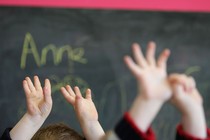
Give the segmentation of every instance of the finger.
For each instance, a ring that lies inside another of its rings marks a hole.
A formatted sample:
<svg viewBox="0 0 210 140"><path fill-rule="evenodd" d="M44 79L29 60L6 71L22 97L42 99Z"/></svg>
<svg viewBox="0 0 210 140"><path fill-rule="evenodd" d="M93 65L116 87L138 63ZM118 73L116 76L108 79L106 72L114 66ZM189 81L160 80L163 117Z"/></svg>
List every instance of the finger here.
<svg viewBox="0 0 210 140"><path fill-rule="evenodd" d="M141 69L134 63L130 56L125 56L124 59L124 61L126 65L134 76L137 78L138 78L141 73Z"/></svg>
<svg viewBox="0 0 210 140"><path fill-rule="evenodd" d="M91 90L89 89L87 89L86 92L86 99L91 100L92 100Z"/></svg>
<svg viewBox="0 0 210 140"><path fill-rule="evenodd" d="M67 101L68 102L72 105L74 106L75 102L75 97L70 96L68 91L63 87L61 87L61 92L64 97Z"/></svg>
<svg viewBox="0 0 210 140"><path fill-rule="evenodd" d="M169 49L165 49L160 55L157 61L157 66L163 69L166 69L166 64L168 59L170 55L170 50Z"/></svg>
<svg viewBox="0 0 210 140"><path fill-rule="evenodd" d="M182 85L178 84L177 84L173 86L173 90L174 96L179 97L183 95L184 93L184 89Z"/></svg>
<svg viewBox="0 0 210 140"><path fill-rule="evenodd" d="M176 84L180 84L183 88L186 93L188 93L190 88L190 84L188 76L184 74L181 74L178 79Z"/></svg>
<svg viewBox="0 0 210 140"><path fill-rule="evenodd" d="M173 86L172 84L172 98L170 99L171 103L175 105L176 107L177 105L178 102L176 101L182 99L182 95L184 95L184 90L182 85L178 84L174 84Z"/></svg>
<svg viewBox="0 0 210 140"><path fill-rule="evenodd" d="M40 81L38 77L39 76L34 76L34 85L36 89L37 90L38 90L42 89Z"/></svg>
<svg viewBox="0 0 210 140"><path fill-rule="evenodd" d="M187 90L188 85L187 84L187 79L188 79L186 75L184 74L179 74L175 73L177 74L170 74L168 78L171 85L173 86L178 84L183 86L183 89Z"/></svg>
<svg viewBox="0 0 210 140"><path fill-rule="evenodd" d="M44 98L45 102L51 103L52 102L51 89L51 85L49 79L45 79L44 93Z"/></svg>
<svg viewBox="0 0 210 140"><path fill-rule="evenodd" d="M183 88L184 92L188 92L189 86L188 82L189 84L187 75L183 74L181 74L179 79L179 83L177 84L180 84Z"/></svg>
<svg viewBox="0 0 210 140"><path fill-rule="evenodd" d="M76 96L70 85L68 85L67 84L66 89L70 95L71 96L75 97Z"/></svg>
<svg viewBox="0 0 210 140"><path fill-rule="evenodd" d="M34 91L35 89L35 88L30 78L28 77L25 78L25 79L27 82L28 86L31 91Z"/></svg>
<svg viewBox="0 0 210 140"><path fill-rule="evenodd" d="M156 64L155 60L155 56L156 44L153 42L149 42L146 54L146 56L148 64L152 65L153 66L157 65Z"/></svg>
<svg viewBox="0 0 210 140"><path fill-rule="evenodd" d="M82 95L80 91L79 87L75 86L74 89L75 92L77 96L82 97Z"/></svg>
<svg viewBox="0 0 210 140"><path fill-rule="evenodd" d="M134 60L136 61L137 65L141 66L142 67L146 67L147 65L147 63L142 53L142 51L140 47L137 43L134 43L132 46L133 56L134 54Z"/></svg>
<svg viewBox="0 0 210 140"><path fill-rule="evenodd" d="M192 93L193 89L195 89L195 83L194 79L190 76L188 77L187 78L187 83L186 81L187 85L186 89L187 93Z"/></svg>
<svg viewBox="0 0 210 140"><path fill-rule="evenodd" d="M31 90L29 88L28 84L26 80L23 80L23 87L25 94L25 95L27 99L30 95Z"/></svg>
<svg viewBox="0 0 210 140"><path fill-rule="evenodd" d="M191 75L189 78L191 83L191 87L194 88L196 88L196 84L195 80Z"/></svg>
<svg viewBox="0 0 210 140"><path fill-rule="evenodd" d="M81 96L77 94L76 93L75 102L75 107L74 105L75 109L76 110L80 110L81 107L83 103L81 99L82 99L82 96ZM79 115L79 113L80 112L76 111L77 115Z"/></svg>
<svg viewBox="0 0 210 140"><path fill-rule="evenodd" d="M171 74L168 76L168 80L173 83L177 83L178 81L178 83L182 81L180 79L181 75L182 74L174 73L172 74Z"/></svg>

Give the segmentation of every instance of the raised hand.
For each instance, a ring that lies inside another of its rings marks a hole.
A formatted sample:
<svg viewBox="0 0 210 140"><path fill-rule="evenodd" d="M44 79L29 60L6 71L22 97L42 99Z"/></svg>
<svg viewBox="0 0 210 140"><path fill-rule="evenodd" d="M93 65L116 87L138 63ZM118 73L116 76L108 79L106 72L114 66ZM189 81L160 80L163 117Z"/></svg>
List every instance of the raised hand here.
<svg viewBox="0 0 210 140"><path fill-rule="evenodd" d="M190 106L192 105L195 106L202 106L203 99L202 98L198 90L197 90L195 81L192 77L182 74L171 74L168 79L169 79L171 85L173 89L173 93L171 101L178 109L184 113L185 112L191 110L189 109L195 110ZM188 104L192 104L190 105L186 105Z"/></svg>
<svg viewBox="0 0 210 140"><path fill-rule="evenodd" d="M94 104L92 100L91 91L90 89L87 89L85 98L83 97L82 96L82 95L79 88L77 87L74 88L74 90L68 85L64 88L65 87L61 87L61 92L66 100L73 106L81 126L86 139L89 140L97 140L101 139L104 135L105 134L103 129L100 124L98 120L98 113Z"/></svg>
<svg viewBox="0 0 210 140"><path fill-rule="evenodd" d="M10 135L11 139L16 140L28 140L32 138L33 136L42 125L47 118L51 111L52 107L51 87L50 81L46 78L44 87L43 89L41 85L38 76L34 76L34 84L29 77L26 77L23 81L23 88L25 92L27 107L27 111L17 124L16 124L10 132Z"/></svg>
<svg viewBox="0 0 210 140"><path fill-rule="evenodd" d="M79 120L84 121L84 120L93 121L98 121L98 114L95 106L92 100L91 91L92 90L88 89L86 90L86 94L85 98L83 97L82 96L82 95L79 88L77 87L74 88L74 92L73 90L68 84L65 89L64 87L61 88L61 92L65 98L74 108Z"/></svg>
<svg viewBox="0 0 210 140"><path fill-rule="evenodd" d="M137 79L139 91L144 98L146 99L150 98L157 99L165 100L164 101L169 99L171 95L170 88L167 81L166 63L168 58L170 54L170 50L166 49L162 52L156 62L155 57L155 52L156 46L154 42L150 42L147 48L146 57L143 56L140 46L137 43L133 44L132 49L134 57L134 61L130 56L125 56L124 59L125 62L128 67L133 74L136 79Z"/></svg>
<svg viewBox="0 0 210 140"><path fill-rule="evenodd" d="M170 83L173 90L173 94L171 100L175 107L180 111L182 115L182 119L181 123L183 127L184 131L193 136L200 138L206 138L206 123L203 106L202 104L203 100L198 90L197 90L195 81L192 77L182 74L171 74L168 79Z"/></svg>
<svg viewBox="0 0 210 140"><path fill-rule="evenodd" d="M26 77L24 81L23 82L23 86L25 93L27 105L27 113L31 116L38 116L47 117L49 114L52 108L52 104L51 89L51 85L49 80L47 79L45 79L45 84L43 89L39 80L38 76L34 76L34 85L33 83L29 77Z"/></svg>
<svg viewBox="0 0 210 140"><path fill-rule="evenodd" d="M155 55L156 46L154 42L150 42L148 45L146 53L146 57L144 57L140 47L137 43L133 44L132 49L134 57L134 61L130 56L126 56L125 55L124 60L127 66L133 74L134 76L137 80L138 94L133 103L129 111L129 113L131 117L134 121L139 129L144 132L146 132L162 106L171 96L172 95L171 91L170 86L167 79L166 64L167 60L169 56L170 52L167 48L162 52L156 62Z"/></svg>

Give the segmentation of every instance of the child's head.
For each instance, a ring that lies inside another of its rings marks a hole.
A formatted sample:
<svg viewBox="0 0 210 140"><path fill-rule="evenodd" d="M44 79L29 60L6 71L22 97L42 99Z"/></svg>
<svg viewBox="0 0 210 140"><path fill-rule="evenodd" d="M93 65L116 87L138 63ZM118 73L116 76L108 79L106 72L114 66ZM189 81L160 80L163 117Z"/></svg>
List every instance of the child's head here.
<svg viewBox="0 0 210 140"><path fill-rule="evenodd" d="M53 124L42 128L38 130L34 136L33 135L32 140L84 140L84 138L79 134L75 131L67 126L61 123L57 123L59 124Z"/></svg>

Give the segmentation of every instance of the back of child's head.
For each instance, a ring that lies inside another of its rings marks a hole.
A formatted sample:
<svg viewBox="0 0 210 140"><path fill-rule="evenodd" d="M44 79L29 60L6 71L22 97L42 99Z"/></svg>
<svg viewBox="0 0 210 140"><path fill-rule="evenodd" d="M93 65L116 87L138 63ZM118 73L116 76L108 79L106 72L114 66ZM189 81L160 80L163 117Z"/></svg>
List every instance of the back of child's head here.
<svg viewBox="0 0 210 140"><path fill-rule="evenodd" d="M68 126L61 123L59 123L55 124L49 125L38 130L32 138L32 140L84 140L84 138L78 133L74 130L69 127Z"/></svg>

